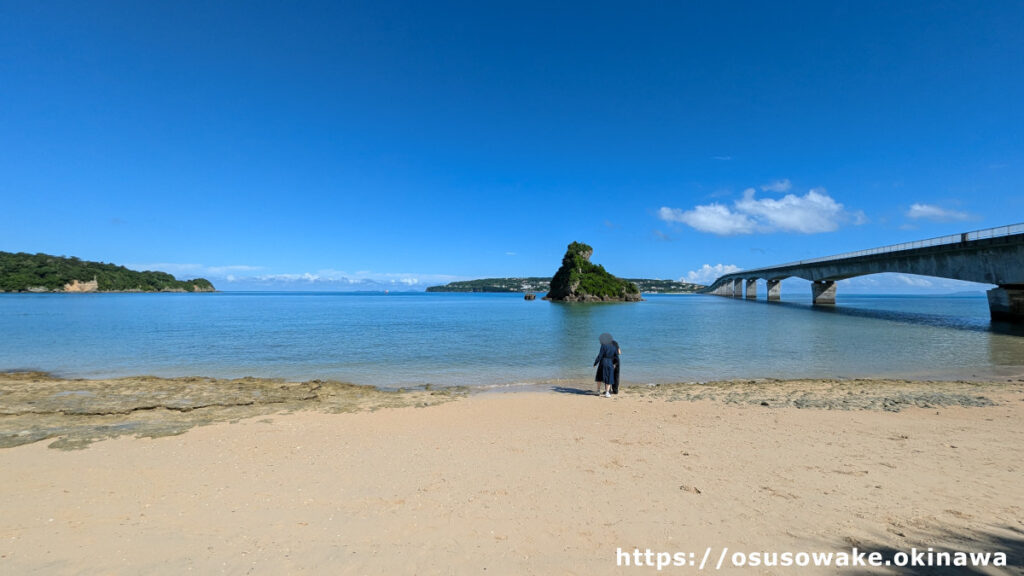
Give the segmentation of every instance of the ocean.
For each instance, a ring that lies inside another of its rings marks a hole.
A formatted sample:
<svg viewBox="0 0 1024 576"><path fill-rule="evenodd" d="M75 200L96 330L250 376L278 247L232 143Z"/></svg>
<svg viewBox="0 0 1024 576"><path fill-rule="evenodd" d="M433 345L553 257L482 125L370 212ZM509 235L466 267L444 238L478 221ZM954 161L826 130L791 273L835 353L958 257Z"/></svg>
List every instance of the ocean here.
<svg viewBox="0 0 1024 576"><path fill-rule="evenodd" d="M704 295L648 295L641 303L569 304L524 300L522 294L380 293L310 293L224 292L209 294L0 294L0 371L38 370L74 378L100 378L136 375L286 378L295 380L330 379L389 388L456 385L497 388L565 382L592 382L600 332L611 332L622 348L622 376L624 385L743 378L884 377L922 379L1000 379L1024 375L1024 331L990 324L985 296L864 296L841 294L835 308L820 308L787 293L780 304Z"/></svg>

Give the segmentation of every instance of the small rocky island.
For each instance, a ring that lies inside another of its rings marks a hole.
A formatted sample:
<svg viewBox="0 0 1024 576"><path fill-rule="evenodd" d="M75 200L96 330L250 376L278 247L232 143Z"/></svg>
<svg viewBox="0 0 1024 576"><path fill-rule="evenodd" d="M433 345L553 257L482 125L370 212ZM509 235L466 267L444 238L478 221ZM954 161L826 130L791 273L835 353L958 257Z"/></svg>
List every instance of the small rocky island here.
<svg viewBox="0 0 1024 576"><path fill-rule="evenodd" d="M208 280L201 278L179 281L172 274L156 271L136 271L113 264L80 260L75 257L56 256L45 254L12 253L0 251L0 292L190 292L214 292L215 288Z"/></svg>
<svg viewBox="0 0 1024 576"><path fill-rule="evenodd" d="M518 293L547 292L550 288L552 277L505 277L503 278L489 278L451 282L447 284L427 287L426 292L487 293ZM642 294L695 294L706 286L679 280L633 278L627 278L625 279L637 285Z"/></svg>
<svg viewBox="0 0 1024 576"><path fill-rule="evenodd" d="M549 292L543 299L554 301L575 302L608 302L619 301L634 302L642 300L639 287L632 282L618 278L607 272L604 267L590 262L594 250L588 245L574 241L569 245L561 266L552 279Z"/></svg>

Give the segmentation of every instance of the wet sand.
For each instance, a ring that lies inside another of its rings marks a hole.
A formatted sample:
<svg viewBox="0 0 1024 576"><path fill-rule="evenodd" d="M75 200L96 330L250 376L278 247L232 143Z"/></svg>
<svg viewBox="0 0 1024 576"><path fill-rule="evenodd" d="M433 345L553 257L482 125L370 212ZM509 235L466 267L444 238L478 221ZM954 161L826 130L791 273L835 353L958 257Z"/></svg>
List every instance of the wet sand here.
<svg viewBox="0 0 1024 576"><path fill-rule="evenodd" d="M706 550L797 552L867 550L890 554L915 547L1004 552L1016 566L976 573L1019 574L1024 546L1024 382L762 381L634 387L611 399L595 397L585 383L567 383L547 392L463 396L433 391L382 393L332 384L317 401L311 383L275 383L306 399L242 404L253 396L246 383L236 381L229 413L214 414L225 406L182 405L182 389L164 398L178 402L177 409L150 406L117 414L57 414L46 404L35 413L9 413L41 404L0 385L0 432L7 433L35 418L108 418L108 427L125 418L203 416L170 436L129 430L106 435L64 433L0 450L0 573L21 574L469 574L587 574L656 573L656 569L617 566L617 549L693 553L698 563ZM745 568L722 569L723 574L835 574L837 569ZM71 382L83 391L89 381L60 381L36 375L52 398ZM699 573L689 566L665 568L667 573Z"/></svg>

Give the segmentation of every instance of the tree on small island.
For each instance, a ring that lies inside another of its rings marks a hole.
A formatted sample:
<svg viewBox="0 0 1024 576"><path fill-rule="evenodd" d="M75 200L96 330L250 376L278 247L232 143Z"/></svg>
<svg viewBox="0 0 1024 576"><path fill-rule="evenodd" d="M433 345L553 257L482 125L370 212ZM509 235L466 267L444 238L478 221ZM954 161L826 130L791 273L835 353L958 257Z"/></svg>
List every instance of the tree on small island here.
<svg viewBox="0 0 1024 576"><path fill-rule="evenodd" d="M568 247L560 267L552 279L549 292L544 299L555 301L578 302L622 301L638 301L642 300L638 286L632 282L618 278L606 271L603 266L591 263L590 258L593 253L593 248L587 244L572 242Z"/></svg>

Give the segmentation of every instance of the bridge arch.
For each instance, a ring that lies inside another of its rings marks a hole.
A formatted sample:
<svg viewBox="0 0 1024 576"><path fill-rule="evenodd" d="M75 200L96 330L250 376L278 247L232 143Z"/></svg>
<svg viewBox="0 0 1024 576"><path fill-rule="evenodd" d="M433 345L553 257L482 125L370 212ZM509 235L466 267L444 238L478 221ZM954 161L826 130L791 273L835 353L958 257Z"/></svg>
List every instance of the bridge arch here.
<svg viewBox="0 0 1024 576"><path fill-rule="evenodd" d="M796 277L811 281L813 302L817 305L835 304L836 281L861 276L882 273L904 273L976 282L997 286L987 292L992 320L1024 323L1024 223L913 242L741 271L721 276L702 292L726 296L756 298L756 280L765 280L768 300L780 300L780 283L784 278Z"/></svg>

